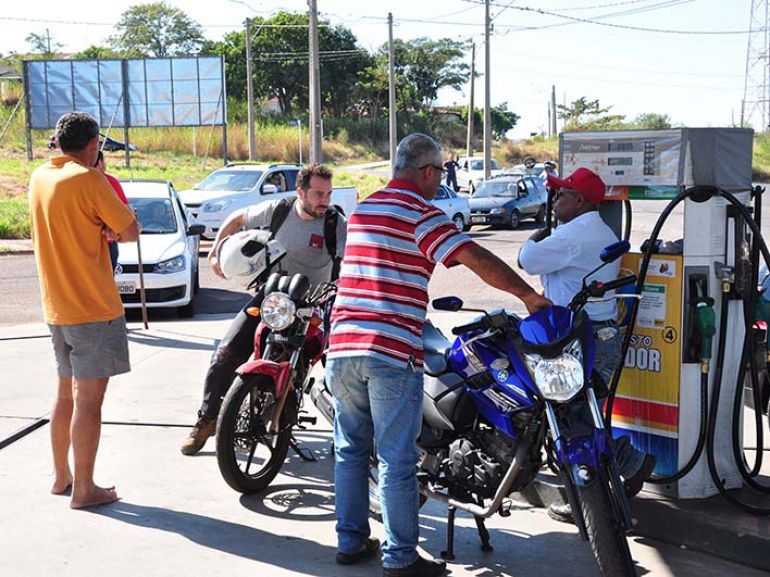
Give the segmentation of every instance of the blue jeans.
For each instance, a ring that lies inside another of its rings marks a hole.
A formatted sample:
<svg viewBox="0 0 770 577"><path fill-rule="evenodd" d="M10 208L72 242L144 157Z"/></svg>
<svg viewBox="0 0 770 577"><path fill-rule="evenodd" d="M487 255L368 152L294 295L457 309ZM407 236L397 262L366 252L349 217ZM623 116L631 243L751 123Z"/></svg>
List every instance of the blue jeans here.
<svg viewBox="0 0 770 577"><path fill-rule="evenodd" d="M622 346L622 336L616 327L609 328L603 327L595 331L595 349L594 369L602 378L608 387L614 372L620 364L620 357ZM643 465L645 453L636 449L631 443L630 439L626 434L617 438L613 438L610 443L617 462L620 474L626 479L632 477Z"/></svg>
<svg viewBox="0 0 770 577"><path fill-rule="evenodd" d="M419 536L419 495L416 471L418 456L416 441L420 431L422 417L423 373L419 370L405 368L371 357L354 356L330 359L327 363L326 375L334 400L335 481L338 551L346 553L356 552L370 535L368 473L370 456L373 440L377 449L380 497L386 538L382 547L383 567L400 568L413 564L418 558L416 549Z"/></svg>

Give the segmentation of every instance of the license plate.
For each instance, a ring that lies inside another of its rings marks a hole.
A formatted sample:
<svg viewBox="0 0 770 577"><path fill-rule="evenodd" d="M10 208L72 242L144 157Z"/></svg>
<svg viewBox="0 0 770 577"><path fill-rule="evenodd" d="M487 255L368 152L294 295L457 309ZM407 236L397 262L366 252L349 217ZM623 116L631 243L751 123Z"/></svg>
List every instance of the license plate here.
<svg viewBox="0 0 770 577"><path fill-rule="evenodd" d="M119 294L136 294L136 284L133 282L128 282L122 281L116 283Z"/></svg>
<svg viewBox="0 0 770 577"><path fill-rule="evenodd" d="M480 222L481 223L486 222L487 218L486 216L475 215L471 215L471 222L474 223Z"/></svg>

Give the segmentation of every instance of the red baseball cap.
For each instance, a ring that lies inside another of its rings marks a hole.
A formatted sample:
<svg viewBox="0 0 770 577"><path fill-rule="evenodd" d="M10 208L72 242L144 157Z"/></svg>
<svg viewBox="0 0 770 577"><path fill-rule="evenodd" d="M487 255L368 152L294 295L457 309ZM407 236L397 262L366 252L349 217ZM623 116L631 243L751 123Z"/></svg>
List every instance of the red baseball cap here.
<svg viewBox="0 0 770 577"><path fill-rule="evenodd" d="M574 171L571 175L564 179L560 179L549 175L547 179L548 184L555 192L562 188L567 188L576 191L586 198L592 204L597 205L603 201L606 193L606 186L599 176L587 168L581 167Z"/></svg>

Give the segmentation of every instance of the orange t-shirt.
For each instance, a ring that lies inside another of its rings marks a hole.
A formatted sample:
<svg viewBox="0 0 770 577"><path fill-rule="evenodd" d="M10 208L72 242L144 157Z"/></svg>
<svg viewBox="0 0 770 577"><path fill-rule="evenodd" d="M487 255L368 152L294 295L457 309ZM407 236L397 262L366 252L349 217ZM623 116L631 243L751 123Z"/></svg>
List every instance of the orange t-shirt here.
<svg viewBox="0 0 770 577"><path fill-rule="evenodd" d="M50 324L61 325L78 324L111 320L123 315L123 307L112 275L108 246L101 234L102 225L106 225L114 231L121 232L130 226L134 218L127 206L122 203L102 174L96 169L86 167L73 157L64 155L52 158L33 172L30 179L29 196L33 243L39 277L45 321Z"/></svg>

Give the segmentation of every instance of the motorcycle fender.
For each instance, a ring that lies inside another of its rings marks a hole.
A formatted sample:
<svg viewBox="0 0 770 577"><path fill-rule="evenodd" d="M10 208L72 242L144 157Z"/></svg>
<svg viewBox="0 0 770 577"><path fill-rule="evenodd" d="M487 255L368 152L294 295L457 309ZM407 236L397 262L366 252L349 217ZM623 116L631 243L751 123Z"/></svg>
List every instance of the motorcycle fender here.
<svg viewBox="0 0 770 577"><path fill-rule="evenodd" d="M258 374L265 375L271 378L275 385L275 394L277 398L281 398L289 384L289 376L291 369L288 362L283 362L277 363L272 361L260 359L255 359L242 364L236 370L237 375L243 375L247 374L254 375Z"/></svg>

